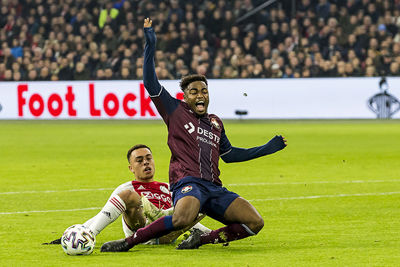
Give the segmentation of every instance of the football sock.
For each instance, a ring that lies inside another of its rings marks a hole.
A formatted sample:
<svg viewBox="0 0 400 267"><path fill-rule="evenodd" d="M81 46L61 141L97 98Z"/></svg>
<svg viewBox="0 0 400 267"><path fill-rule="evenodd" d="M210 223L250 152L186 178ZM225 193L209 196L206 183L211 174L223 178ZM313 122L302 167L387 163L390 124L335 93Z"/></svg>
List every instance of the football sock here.
<svg viewBox="0 0 400 267"><path fill-rule="evenodd" d="M132 247L136 245L147 241L154 238L158 238L170 232L175 229L174 228L172 222L172 216L165 216L158 219L152 223L147 226L143 228L138 229L135 234L125 239L130 246Z"/></svg>
<svg viewBox="0 0 400 267"><path fill-rule="evenodd" d="M193 229L197 229L204 233L210 233L211 231L212 230L208 228L200 223L195 224L192 228Z"/></svg>
<svg viewBox="0 0 400 267"><path fill-rule="evenodd" d="M97 215L88 220L84 223L82 224L85 226L89 228L90 228L90 226L94 221L96 218L98 214Z"/></svg>
<svg viewBox="0 0 400 267"><path fill-rule="evenodd" d="M216 243L224 243L236 240L245 238L252 235L256 234L250 230L246 225L242 224L234 223L236 224L231 224L219 229L212 231L209 233L201 235L200 240L201 238L201 244Z"/></svg>
<svg viewBox="0 0 400 267"><path fill-rule="evenodd" d="M126 210L126 206L124 202L117 194L109 199L105 205L102 209L96 216L84 223L84 225L89 227L96 236L107 226L113 222Z"/></svg>

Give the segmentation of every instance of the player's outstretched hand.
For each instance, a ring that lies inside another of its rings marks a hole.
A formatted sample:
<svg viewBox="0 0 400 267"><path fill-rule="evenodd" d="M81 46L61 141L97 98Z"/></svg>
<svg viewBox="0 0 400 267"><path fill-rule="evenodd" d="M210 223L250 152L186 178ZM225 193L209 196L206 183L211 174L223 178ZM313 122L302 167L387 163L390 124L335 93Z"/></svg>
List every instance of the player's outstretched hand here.
<svg viewBox="0 0 400 267"><path fill-rule="evenodd" d="M278 135L274 137L270 142L271 142L271 141L277 145L282 147L281 149L285 148L287 145L287 141L285 137L281 135Z"/></svg>
<svg viewBox="0 0 400 267"><path fill-rule="evenodd" d="M287 142L286 138L283 136L281 136L283 141L286 147L288 145Z"/></svg>
<svg viewBox="0 0 400 267"><path fill-rule="evenodd" d="M152 26L152 20L150 18L146 18L144 21L144 28L148 28Z"/></svg>
<svg viewBox="0 0 400 267"><path fill-rule="evenodd" d="M287 142L286 138L280 135L277 135L271 139L266 145L267 148L268 146L269 153L267 154L271 154L283 149L287 146Z"/></svg>

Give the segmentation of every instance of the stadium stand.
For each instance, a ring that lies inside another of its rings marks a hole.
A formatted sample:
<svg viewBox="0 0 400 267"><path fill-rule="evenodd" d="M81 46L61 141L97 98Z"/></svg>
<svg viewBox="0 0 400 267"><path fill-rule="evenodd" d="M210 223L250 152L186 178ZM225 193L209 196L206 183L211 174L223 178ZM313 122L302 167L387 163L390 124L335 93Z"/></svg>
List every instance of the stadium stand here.
<svg viewBox="0 0 400 267"><path fill-rule="evenodd" d="M145 17L152 17L158 38L156 73L160 79L178 79L189 73L205 74L209 78L272 78L386 76L400 76L400 0L314 0L278 1L237 24L237 19L264 2L259 0L226 1L222 0L172 0L168 1L154 0L129 0L107 1L79 0L0 0L0 81L20 81L142 79L143 45L143 21Z"/></svg>

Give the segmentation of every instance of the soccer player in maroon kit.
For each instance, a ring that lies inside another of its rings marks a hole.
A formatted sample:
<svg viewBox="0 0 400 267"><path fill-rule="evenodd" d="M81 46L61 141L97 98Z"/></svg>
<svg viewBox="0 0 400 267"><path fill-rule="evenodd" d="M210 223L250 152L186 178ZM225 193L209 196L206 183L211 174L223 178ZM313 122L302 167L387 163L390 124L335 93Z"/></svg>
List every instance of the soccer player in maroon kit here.
<svg viewBox="0 0 400 267"><path fill-rule="evenodd" d="M125 239L107 242L101 247L101 252L110 252L127 251L134 246L150 239L162 236L172 231L185 228L195 220L200 212L205 214L225 224L225 227L201 235L196 233L180 244L177 249L192 249L208 243L224 243L248 237L257 234L264 226L263 219L256 209L245 199L223 187L219 176L220 172L218 166L219 157L227 163L245 161L277 152L286 146L286 139L281 136L276 136L264 145L247 149L232 147L226 135L222 121L216 115L207 113L209 100L207 79L201 75L192 75L182 78L180 85L184 93L184 101L176 100L159 84L155 71L154 59L156 39L151 20L147 17L144 22L144 31L146 39L143 70L144 74L144 85L156 107L168 128L168 145L171 151L169 174L170 187L173 193L174 211L173 216L165 216L140 229L133 235Z"/></svg>

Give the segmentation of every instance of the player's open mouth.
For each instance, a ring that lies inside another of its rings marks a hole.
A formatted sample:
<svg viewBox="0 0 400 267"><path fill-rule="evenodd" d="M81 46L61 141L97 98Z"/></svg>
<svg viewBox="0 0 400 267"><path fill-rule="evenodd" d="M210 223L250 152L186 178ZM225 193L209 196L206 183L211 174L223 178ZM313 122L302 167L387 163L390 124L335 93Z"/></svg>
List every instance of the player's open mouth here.
<svg viewBox="0 0 400 267"><path fill-rule="evenodd" d="M198 111L204 111L205 109L205 105L204 101L201 100L201 101L196 102L195 105Z"/></svg>
<svg viewBox="0 0 400 267"><path fill-rule="evenodd" d="M150 167L146 167L144 170L145 173L147 173L151 172L152 169Z"/></svg>

